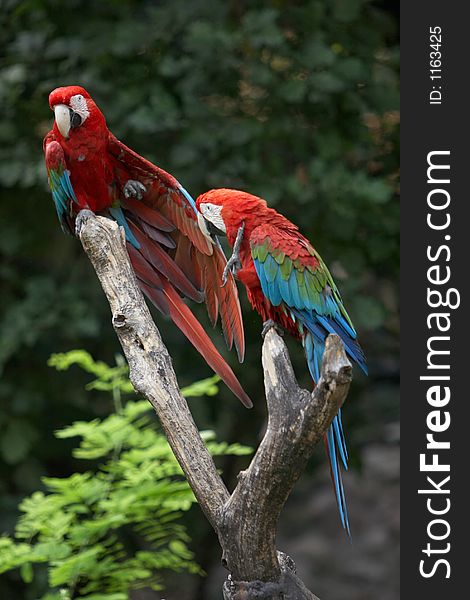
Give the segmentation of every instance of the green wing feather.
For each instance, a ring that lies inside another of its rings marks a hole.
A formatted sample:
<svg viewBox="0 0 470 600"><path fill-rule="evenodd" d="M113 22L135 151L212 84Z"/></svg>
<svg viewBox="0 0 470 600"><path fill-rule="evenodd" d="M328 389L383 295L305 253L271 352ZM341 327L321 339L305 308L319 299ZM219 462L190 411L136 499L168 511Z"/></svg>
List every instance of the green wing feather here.
<svg viewBox="0 0 470 600"><path fill-rule="evenodd" d="M71 207L73 203L78 203L77 199L70 180L70 174L66 166L64 154L60 144L56 141L49 141L45 147L45 156L49 185L58 217L62 228L65 233L73 233L71 227L70 221Z"/></svg>
<svg viewBox="0 0 470 600"><path fill-rule="evenodd" d="M275 307L284 304L286 308L301 311L314 312L319 315L333 318L354 337L355 331L350 318L345 309L337 287L328 269L318 253L303 239L296 240L289 232L283 232L284 237L277 239L267 235L260 240L260 233L255 231L250 240L251 254L261 285L264 294ZM302 245L316 260L313 266L310 261L303 259L298 251L295 257L289 256L289 246L295 247L295 242Z"/></svg>

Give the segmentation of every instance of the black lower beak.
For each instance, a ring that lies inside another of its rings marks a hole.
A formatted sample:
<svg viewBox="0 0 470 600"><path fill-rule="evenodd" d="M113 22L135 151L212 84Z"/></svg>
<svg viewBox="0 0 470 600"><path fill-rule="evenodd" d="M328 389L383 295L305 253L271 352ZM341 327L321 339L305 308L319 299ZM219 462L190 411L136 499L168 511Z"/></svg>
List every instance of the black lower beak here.
<svg viewBox="0 0 470 600"><path fill-rule="evenodd" d="M211 236L226 236L225 232L219 229L212 223L206 219L205 218L206 226L208 231Z"/></svg>
<svg viewBox="0 0 470 600"><path fill-rule="evenodd" d="M68 109L70 110L70 125L72 129L74 128L78 128L82 123L82 118L76 111L75 113L72 109Z"/></svg>

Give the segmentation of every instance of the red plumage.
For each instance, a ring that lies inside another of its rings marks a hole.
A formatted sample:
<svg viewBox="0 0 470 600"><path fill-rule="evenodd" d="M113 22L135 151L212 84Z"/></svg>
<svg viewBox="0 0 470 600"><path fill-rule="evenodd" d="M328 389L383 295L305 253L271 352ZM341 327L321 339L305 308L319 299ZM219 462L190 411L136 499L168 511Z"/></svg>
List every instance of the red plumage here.
<svg viewBox="0 0 470 600"><path fill-rule="evenodd" d="M201 195L195 204L204 218L200 226L209 232L211 226L225 233L234 252L229 264L236 265L236 276L245 286L250 303L265 321L273 321L287 330L297 339L301 339L312 379L317 382L320 376L322 359L327 336L333 333L341 337L347 355L367 373L364 353L357 341L357 335L343 304L339 291L326 265L310 243L299 231L297 226L273 209L269 208L263 199L241 191L226 189L216 189ZM325 440L336 497L342 524L349 534L349 521L341 474L340 463L347 467L347 451L340 411L334 418L325 436Z"/></svg>
<svg viewBox="0 0 470 600"><path fill-rule="evenodd" d="M222 188L209 191L199 196L196 201L197 209L202 204L207 203L222 206L222 212L228 243L233 247L240 223L245 223L245 230L240 249L240 258L242 267L237 272L237 278L245 287L248 299L253 308L258 312L264 321L271 319L290 332L297 340L300 336L297 326L286 312L277 306L273 306L262 290L260 281L255 268L251 253L250 239L253 233L257 235L265 235L266 229L271 229L272 239L281 243L282 230L297 235L304 239L299 232L297 227L282 215L273 209L268 207L265 200L243 191ZM310 259L314 258L307 251L303 252L302 247L287 240L284 245L290 244L290 248L285 247L286 252L293 258L298 258L306 253Z"/></svg>
<svg viewBox="0 0 470 600"><path fill-rule="evenodd" d="M242 318L235 282L231 276L227 286L221 288L221 277L226 262L222 250L203 235L197 224L196 212L188 200L188 195L174 177L137 154L123 144L108 130L104 116L86 90L76 85L56 89L50 94L49 103L56 116L53 128L44 138L44 149L50 184L56 206L63 228L73 233L75 217L82 208L113 217L125 228L130 258L142 289L161 311L170 316L200 353L245 405L251 406L251 402L229 367L222 358L200 324L183 301L180 294L197 302L206 301L210 320L214 325L220 315L228 348L235 344L240 360L244 357L244 339ZM131 181L146 186L141 198L129 197L125 187Z"/></svg>

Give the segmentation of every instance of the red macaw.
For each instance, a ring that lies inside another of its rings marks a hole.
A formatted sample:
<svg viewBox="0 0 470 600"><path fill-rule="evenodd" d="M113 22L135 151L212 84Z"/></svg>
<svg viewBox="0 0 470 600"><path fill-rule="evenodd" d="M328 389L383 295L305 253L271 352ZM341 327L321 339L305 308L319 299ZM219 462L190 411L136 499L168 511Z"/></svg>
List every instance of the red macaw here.
<svg viewBox="0 0 470 600"><path fill-rule="evenodd" d="M227 287L221 287L220 282L226 263L225 257L219 244L210 243L198 227L195 202L175 178L143 158L124 145L108 130L104 116L86 90L77 86L56 88L49 96L49 104L55 115L53 129L46 135L43 145L49 182L56 209L63 231L74 234L75 218L82 209L88 209L116 220L124 229L130 258L142 290L161 312L170 316L211 367L248 408L252 403L239 382L181 296L200 302L205 300L211 322L215 324L220 314L224 335L229 348L235 345L241 362L244 355L244 332L236 285L231 275Z"/></svg>
<svg viewBox="0 0 470 600"><path fill-rule="evenodd" d="M319 378L326 337L331 333L339 334L349 357L367 373L364 354L356 339L356 333L331 275L321 257L293 223L273 209L268 207L265 200L242 191L226 189L215 189L197 197L196 203L199 213L198 219L201 229L210 240L214 233L225 234L234 251L223 274L224 280L231 270L244 285L251 305L261 316L265 324L264 330L276 323L302 341L310 373L315 383ZM349 521L340 467L340 460L346 469L348 456L341 418L341 413L337 413L325 437L325 444L329 458L333 482L342 525L350 533Z"/></svg>

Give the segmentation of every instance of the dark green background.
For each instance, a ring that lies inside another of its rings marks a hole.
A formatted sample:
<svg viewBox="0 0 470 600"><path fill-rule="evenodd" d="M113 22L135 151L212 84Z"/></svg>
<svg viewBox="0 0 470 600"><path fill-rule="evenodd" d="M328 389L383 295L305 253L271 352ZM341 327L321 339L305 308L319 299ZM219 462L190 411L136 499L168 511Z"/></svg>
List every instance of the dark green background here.
<svg viewBox="0 0 470 600"><path fill-rule="evenodd" d="M79 84L87 88L104 112L111 130L133 149L175 175L194 196L213 187L237 187L259 195L298 224L330 266L359 334L370 364L369 379L357 374L344 412L354 471L349 481L354 547L350 547L340 529L321 451L298 487L281 525L282 548L301 560L298 568L317 594L333 599L396 599L398 510L394 497L397 474L398 362L397 276L399 267L398 248L398 62L397 3L359 0L253 1L84 1L4 0L0 2L0 282L0 531L11 531L20 498L41 486L41 475L67 475L78 468L64 442L55 440L53 431L77 418L88 419L112 410L108 396L82 390L86 379L78 370L59 375L45 365L50 353L81 347L109 363L120 349L110 326L108 307L94 274L77 241L61 234L47 187L41 144L53 120L46 97L56 85ZM265 415L260 367L260 318L250 311L242 290L248 352L243 366L231 363L255 402L255 409L248 413L225 388L217 399L192 401L199 427L215 427L220 439L257 444ZM207 599L220 597L219 550L197 507L188 516L196 554L210 578L171 581L167 598ZM183 385L210 373L175 327L156 316ZM0 582L0 597L27 598L18 577L10 575ZM290 344L298 378L310 385L301 350ZM297 543L308 530L313 553ZM234 462L226 464L227 477L233 480L239 466ZM324 496L325 506L308 513L307 507ZM364 559L359 567L352 567L359 553ZM212 338L223 347L218 328ZM198 310L202 322L209 323L203 309Z"/></svg>

